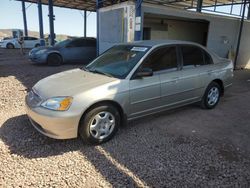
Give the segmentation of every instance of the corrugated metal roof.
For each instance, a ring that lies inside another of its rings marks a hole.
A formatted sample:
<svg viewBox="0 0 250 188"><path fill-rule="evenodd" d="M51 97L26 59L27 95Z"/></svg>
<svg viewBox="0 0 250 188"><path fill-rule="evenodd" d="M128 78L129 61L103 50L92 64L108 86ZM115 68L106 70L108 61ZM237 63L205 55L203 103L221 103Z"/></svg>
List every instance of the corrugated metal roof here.
<svg viewBox="0 0 250 188"><path fill-rule="evenodd" d="M61 7L91 11L96 11L96 0L54 0L54 6ZM182 9L195 8L197 5L197 0L143 0L143 2L151 4L163 5L164 6L169 6ZM217 6L225 5L238 4L243 3L242 0L203 0L203 7L207 7L216 5ZM126 1L127 0L103 0L103 7L118 3ZM39 1L35 0L22 0L24 1L27 2L36 3ZM48 0L42 0L42 4L48 4ZM134 1L136 0L132 0L130 1ZM17 1L23 1L19 0Z"/></svg>

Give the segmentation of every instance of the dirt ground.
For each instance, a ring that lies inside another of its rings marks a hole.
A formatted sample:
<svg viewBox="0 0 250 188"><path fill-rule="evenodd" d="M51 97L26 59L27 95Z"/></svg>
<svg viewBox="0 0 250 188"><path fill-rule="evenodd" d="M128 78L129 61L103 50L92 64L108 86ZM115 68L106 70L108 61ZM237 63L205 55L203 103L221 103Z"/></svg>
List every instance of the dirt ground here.
<svg viewBox="0 0 250 188"><path fill-rule="evenodd" d="M40 66L32 65L25 56L20 55L19 50L10 50L0 49L0 187L108 187L243 187L250 187L250 70L240 70L235 72L234 85L227 91L217 107L212 110L202 110L196 105L192 105L148 117L131 122L127 126L122 128L112 140L100 146L90 146L83 143L80 139L64 140L56 140L45 137L36 131L29 122L25 113L24 98L28 90L40 79L58 72L74 68L81 67L81 65L65 65L58 67Z"/></svg>

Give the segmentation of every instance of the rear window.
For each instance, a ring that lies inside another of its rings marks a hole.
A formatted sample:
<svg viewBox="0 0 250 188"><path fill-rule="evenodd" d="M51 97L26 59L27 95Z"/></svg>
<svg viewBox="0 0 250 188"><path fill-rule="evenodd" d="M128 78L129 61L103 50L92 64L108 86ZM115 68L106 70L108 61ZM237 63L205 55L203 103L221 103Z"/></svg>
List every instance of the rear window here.
<svg viewBox="0 0 250 188"><path fill-rule="evenodd" d="M183 68L194 67L202 65L204 65L203 52L199 47L193 46L189 45L191 46L182 46L181 48L183 59Z"/></svg>

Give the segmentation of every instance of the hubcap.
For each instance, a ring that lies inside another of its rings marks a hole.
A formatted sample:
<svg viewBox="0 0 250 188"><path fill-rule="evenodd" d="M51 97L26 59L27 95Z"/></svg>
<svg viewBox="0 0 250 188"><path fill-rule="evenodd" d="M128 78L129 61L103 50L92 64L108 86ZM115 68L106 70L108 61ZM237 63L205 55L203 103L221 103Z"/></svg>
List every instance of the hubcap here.
<svg viewBox="0 0 250 188"><path fill-rule="evenodd" d="M105 138L109 136L112 133L115 126L115 120L114 115L109 112L105 111L104 111L95 115L92 119L90 125L90 134L95 138L100 140Z"/></svg>
<svg viewBox="0 0 250 188"><path fill-rule="evenodd" d="M208 104L212 106L216 104L219 98L219 89L217 87L213 87L209 90L207 98Z"/></svg>

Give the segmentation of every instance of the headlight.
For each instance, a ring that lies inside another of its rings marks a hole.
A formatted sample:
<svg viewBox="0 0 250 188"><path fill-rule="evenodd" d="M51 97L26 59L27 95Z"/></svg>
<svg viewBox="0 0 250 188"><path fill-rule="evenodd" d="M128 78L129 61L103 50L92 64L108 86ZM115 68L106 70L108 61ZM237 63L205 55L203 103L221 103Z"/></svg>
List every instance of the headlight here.
<svg viewBox="0 0 250 188"><path fill-rule="evenodd" d="M43 49L38 51L35 53L38 55L40 55L46 52L47 49Z"/></svg>
<svg viewBox="0 0 250 188"><path fill-rule="evenodd" d="M48 99L40 105L43 107L51 110L61 111L67 111L70 106L72 102L73 98L71 97L55 97Z"/></svg>

